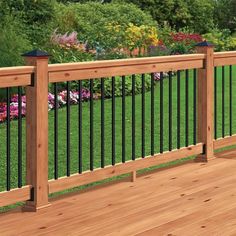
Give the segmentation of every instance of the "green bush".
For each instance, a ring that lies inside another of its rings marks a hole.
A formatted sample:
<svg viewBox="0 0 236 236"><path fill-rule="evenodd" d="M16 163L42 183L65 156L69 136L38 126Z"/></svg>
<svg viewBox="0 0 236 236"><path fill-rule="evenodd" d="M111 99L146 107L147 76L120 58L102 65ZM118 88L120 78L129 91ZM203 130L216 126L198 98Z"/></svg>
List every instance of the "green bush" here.
<svg viewBox="0 0 236 236"><path fill-rule="evenodd" d="M23 32L23 30L20 24L17 20L12 17L8 16L1 22L0 23L0 67L14 66L23 64L23 59L21 55L23 53L31 49L31 46L28 40L26 35Z"/></svg>
<svg viewBox="0 0 236 236"><path fill-rule="evenodd" d="M187 26L195 32L200 33L205 33L209 31L214 25L213 16L214 9L213 0L164 0L166 1L160 0L113 0L113 1L122 3L123 2L127 2L136 4L139 7L146 12L150 13L152 15L153 19L157 21L160 26L162 26L167 22L173 29L178 30L182 28Z"/></svg>
<svg viewBox="0 0 236 236"><path fill-rule="evenodd" d="M106 98L110 98L112 95L112 78L105 78L104 81L105 92L104 95ZM120 76L116 76L115 79L115 96L119 96L118 97L122 96L122 79ZM132 80L131 76L126 76L125 83L125 94L127 95L131 95L132 93ZM141 75L136 75L135 84L135 94L140 94L142 89L142 80ZM93 92L98 95L101 93L101 80L99 79L95 79L94 81ZM151 77L150 75L146 75L145 80L145 91L149 91L151 88ZM89 80L86 80L82 81L82 87L85 89L89 90L90 88L90 82ZM66 89L67 82L62 82L64 83L59 83L58 86L59 91L62 91ZM71 84L71 89L74 90L78 90L78 81L72 81ZM53 94L53 89L52 85L50 85L49 89Z"/></svg>
<svg viewBox="0 0 236 236"><path fill-rule="evenodd" d="M144 25L148 25L155 26L155 23L152 19L150 15L145 13L137 7L131 4L112 4L90 3L85 4L72 4L66 5L62 4L58 4L56 8L55 24L54 27L58 29L58 31L63 33L68 32L75 31L79 33L78 38L84 42L88 41L91 47L95 47L99 48L106 49L116 48L119 43L119 35L115 35L114 31L112 36L107 26L109 23L113 23L126 27L130 23L139 26Z"/></svg>
<svg viewBox="0 0 236 236"><path fill-rule="evenodd" d="M215 21L217 25L220 29L224 29L226 28L230 30L232 32L236 32L236 0L217 0L216 2L215 0L214 13Z"/></svg>
<svg viewBox="0 0 236 236"><path fill-rule="evenodd" d="M22 29L23 27L25 33L31 42L35 47L39 47L43 45L47 42L50 36L51 30L52 32L51 24L54 18L55 13L54 9L55 9L56 0L33 0L35 1L29 0L0 0L0 21L5 15L10 15L19 21Z"/></svg>
<svg viewBox="0 0 236 236"><path fill-rule="evenodd" d="M231 36L230 31L227 29L222 30L216 29L215 29L211 31L211 32L204 35L203 36L206 40L214 44L215 48L215 51L224 51L235 50L236 48L236 37Z"/></svg>

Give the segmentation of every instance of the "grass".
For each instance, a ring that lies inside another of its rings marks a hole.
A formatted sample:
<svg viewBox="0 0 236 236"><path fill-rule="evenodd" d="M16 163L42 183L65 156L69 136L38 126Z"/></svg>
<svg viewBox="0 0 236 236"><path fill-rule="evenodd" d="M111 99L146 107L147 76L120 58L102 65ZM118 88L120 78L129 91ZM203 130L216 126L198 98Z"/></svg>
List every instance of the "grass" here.
<svg viewBox="0 0 236 236"><path fill-rule="evenodd" d="M83 170L89 170L90 142L90 105L88 101L83 104L83 137L82 142ZM74 104L71 108L71 173L78 173L78 106ZM61 108L59 112L59 176L66 176L66 108ZM99 99L94 102L94 167L100 167L100 147L101 143L100 134L101 116L100 112L101 102ZM17 138L17 121L11 121L11 184L12 188L17 187L17 157L18 153ZM105 165L111 165L111 140L112 135L111 130L111 99L105 99ZM1 124L0 127L1 140L0 145L0 177L0 191L4 191L6 183L6 124ZM121 162L122 148L122 125L121 121L122 113L122 101L120 97L116 97L116 163ZM132 142L132 97L127 95L126 100L126 160L131 160ZM142 139L141 119L142 103L142 95L136 95L136 109L135 113L136 123L135 137L136 145L136 157L141 157ZM145 92L145 154L150 156L151 142L150 137L151 129L150 92ZM172 82L172 118L172 128L173 126L172 136L173 150L177 145L177 80L174 75ZM49 179L54 178L54 132L53 128L54 122L54 114L52 110L49 114ZM159 120L160 109L159 104L160 98L159 94L160 84L155 85L155 126L154 130L155 136L155 153L159 152L160 123ZM168 150L168 122L169 112L168 108L169 100L168 102L169 82L167 78L164 81L164 150ZM185 139L186 135L185 124L185 73L181 72L181 146L185 146ZM189 145L193 144L193 72L190 70L189 83L189 98L188 102L189 114ZM218 125L217 132L219 137L221 137L222 105L221 91L222 85L222 70L218 69L217 109L218 113L217 121ZM226 67L225 86L225 125L226 135L229 134L229 71ZM236 98L236 93L233 93L233 117L235 117L236 103L234 102ZM233 78L233 91L236 91L236 80ZM23 119L23 137L25 137L25 122ZM233 133L236 133L236 123L233 121ZM25 175L25 160L24 158L23 171ZM23 147L23 153L25 157L25 141ZM234 67L233 75L236 72Z"/></svg>

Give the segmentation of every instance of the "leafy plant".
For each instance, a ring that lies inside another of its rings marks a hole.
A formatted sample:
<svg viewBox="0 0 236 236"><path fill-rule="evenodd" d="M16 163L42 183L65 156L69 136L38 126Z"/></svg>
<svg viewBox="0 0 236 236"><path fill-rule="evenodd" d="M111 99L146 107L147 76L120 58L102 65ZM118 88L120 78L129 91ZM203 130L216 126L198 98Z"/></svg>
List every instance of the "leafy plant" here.
<svg viewBox="0 0 236 236"><path fill-rule="evenodd" d="M14 66L23 64L23 59L21 55L23 53L29 50L31 47L30 43L19 22L14 18L10 16L6 16L4 20L0 22L0 67Z"/></svg>
<svg viewBox="0 0 236 236"><path fill-rule="evenodd" d="M131 23L137 26L145 25L150 26L155 26L155 21L152 20L151 16L145 13L137 7L132 4L108 4L94 3L90 3L82 4L72 4L66 5L62 4L58 4L56 8L55 25L59 32L70 32L74 31L78 32L80 40L84 41L82 42L88 41L90 47L94 48L110 50L118 47L121 41L119 39L123 38L121 30L111 32L108 26L110 23L114 23L119 26L123 29L126 29L129 23Z"/></svg>
<svg viewBox="0 0 236 236"><path fill-rule="evenodd" d="M236 48L236 38L232 36L231 35L229 30L227 29L222 30L216 29L215 29L210 32L202 36L208 41L209 41L214 44L216 52L217 51L222 51L235 50Z"/></svg>

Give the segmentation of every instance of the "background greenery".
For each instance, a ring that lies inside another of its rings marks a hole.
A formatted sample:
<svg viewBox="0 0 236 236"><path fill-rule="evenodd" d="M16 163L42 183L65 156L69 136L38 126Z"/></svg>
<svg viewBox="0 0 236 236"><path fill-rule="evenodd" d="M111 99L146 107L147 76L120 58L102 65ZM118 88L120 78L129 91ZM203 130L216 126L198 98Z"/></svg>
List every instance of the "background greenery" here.
<svg viewBox="0 0 236 236"><path fill-rule="evenodd" d="M155 26L158 30L158 38L165 41L168 51L157 50L155 55L171 54L173 45L167 43L166 38L170 32L181 32L202 34L204 38L214 42L216 46L216 50L234 50L236 47L236 41L234 36L236 28L236 0L168 0L164 1L160 0L122 0L102 1L107 3L102 4L100 0L94 1L90 0L73 0L69 1L65 0L53 0L49 1L45 0L2 0L0 3L0 66L10 66L23 64L21 53L32 49L37 48L49 51L52 55L52 62L61 62L60 58L56 55L61 53L51 45L50 40L52 34L56 29L61 33L76 31L80 41L87 43L90 48L101 49L107 52L100 57L85 58L78 55L65 57L66 61L122 58L127 56L116 53L111 49L116 48L123 38L119 37L118 33L109 31L106 27L108 23L115 23L120 25L124 29L131 23L138 26L144 25L149 26Z"/></svg>

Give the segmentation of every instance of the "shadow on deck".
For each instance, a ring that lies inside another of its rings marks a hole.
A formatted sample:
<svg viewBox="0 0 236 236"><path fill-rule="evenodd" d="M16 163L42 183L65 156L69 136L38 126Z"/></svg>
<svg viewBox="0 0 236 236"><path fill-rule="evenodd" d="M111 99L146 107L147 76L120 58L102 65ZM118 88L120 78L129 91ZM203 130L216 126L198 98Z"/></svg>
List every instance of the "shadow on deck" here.
<svg viewBox="0 0 236 236"><path fill-rule="evenodd" d="M53 203L51 207L42 210L37 213L22 213L19 209L6 213L0 215L0 236L11 235L55 235L59 236L74 235L94 235L98 236L111 235L150 235L160 236L164 235L168 236L187 235L195 236L200 235L236 235L236 150L229 150L216 155L218 158L212 160L207 163L189 163L179 166L161 171L153 172L139 177L135 183L126 181L95 188L89 191L81 193L75 193L65 196L53 199Z"/></svg>

